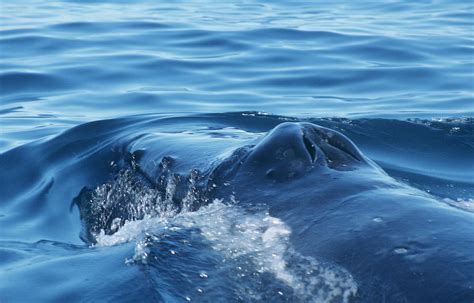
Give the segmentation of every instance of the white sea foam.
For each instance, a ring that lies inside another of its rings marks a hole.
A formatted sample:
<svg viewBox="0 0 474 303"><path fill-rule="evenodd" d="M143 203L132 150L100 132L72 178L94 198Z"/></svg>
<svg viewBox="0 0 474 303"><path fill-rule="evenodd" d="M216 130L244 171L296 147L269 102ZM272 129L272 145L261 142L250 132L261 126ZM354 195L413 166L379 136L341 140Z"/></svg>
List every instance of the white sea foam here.
<svg viewBox="0 0 474 303"><path fill-rule="evenodd" d="M178 230L198 229L202 235L210 244L213 250L219 253L229 262L245 259L245 263L252 266L241 266L236 262L237 273L243 277L247 275L269 273L292 289L294 293L301 301L310 302L346 302L356 293L357 287L351 275L341 268L299 254L291 246L289 238L291 234L290 228L281 220L271 216L264 209L250 212L235 204L226 204L216 199L214 202L201 208L195 212L184 212L171 217L156 217L146 216L144 219L125 223L117 232L111 235L107 235L103 232L96 236L97 246L109 246L136 240L135 254L132 259L126 262L140 262L146 264L149 251L144 235L161 234ZM201 275L207 275L204 271Z"/></svg>

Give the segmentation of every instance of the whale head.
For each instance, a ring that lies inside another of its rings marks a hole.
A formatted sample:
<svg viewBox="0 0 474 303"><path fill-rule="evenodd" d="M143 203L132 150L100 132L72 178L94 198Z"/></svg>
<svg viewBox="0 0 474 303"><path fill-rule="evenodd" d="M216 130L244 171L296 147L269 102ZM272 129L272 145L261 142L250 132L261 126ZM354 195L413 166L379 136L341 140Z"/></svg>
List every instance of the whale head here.
<svg viewBox="0 0 474 303"><path fill-rule="evenodd" d="M289 122L280 124L260 140L250 151L242 166L243 170L263 175L267 178L277 181L283 181L301 176L312 171L325 168L342 171L347 170L352 170L362 165L368 165L369 161L347 137L336 131L310 123L292 123Z"/></svg>

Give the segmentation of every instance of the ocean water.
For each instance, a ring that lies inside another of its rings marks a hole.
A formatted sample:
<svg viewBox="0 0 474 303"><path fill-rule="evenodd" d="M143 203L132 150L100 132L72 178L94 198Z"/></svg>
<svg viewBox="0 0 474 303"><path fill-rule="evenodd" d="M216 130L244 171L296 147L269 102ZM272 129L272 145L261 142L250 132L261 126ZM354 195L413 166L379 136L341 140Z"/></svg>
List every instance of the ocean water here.
<svg viewBox="0 0 474 303"><path fill-rule="evenodd" d="M349 302L365 291L357 275L343 265L322 256L304 254L293 241L299 231L272 211L266 198L256 190L257 203L244 207L231 195L224 199L211 199L198 191L199 180L240 148L258 140L281 122L310 122L342 132L395 181L456 210L462 210L471 221L474 208L474 4L470 1L195 1L46 1L0 1L0 302L220 302ZM160 168L162 174L157 186L148 186L136 166L149 170ZM474 243L474 235L469 229L460 231L468 246ZM469 302L474 299L453 292L452 302ZM180 193L180 180L189 178L189 188ZM392 297L388 302L403 302ZM402 253L410 247L395 250Z"/></svg>

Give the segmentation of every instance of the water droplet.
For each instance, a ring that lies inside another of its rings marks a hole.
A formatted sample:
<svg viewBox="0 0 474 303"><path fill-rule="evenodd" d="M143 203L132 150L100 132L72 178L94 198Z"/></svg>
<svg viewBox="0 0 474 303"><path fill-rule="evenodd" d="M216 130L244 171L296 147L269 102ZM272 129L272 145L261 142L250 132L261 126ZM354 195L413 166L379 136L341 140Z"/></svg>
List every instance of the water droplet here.
<svg viewBox="0 0 474 303"><path fill-rule="evenodd" d="M134 260L132 259L127 258L126 257L125 262L126 265L130 265L134 263Z"/></svg>
<svg viewBox="0 0 474 303"><path fill-rule="evenodd" d="M198 275L202 278L208 278L208 275L204 272L202 272Z"/></svg>

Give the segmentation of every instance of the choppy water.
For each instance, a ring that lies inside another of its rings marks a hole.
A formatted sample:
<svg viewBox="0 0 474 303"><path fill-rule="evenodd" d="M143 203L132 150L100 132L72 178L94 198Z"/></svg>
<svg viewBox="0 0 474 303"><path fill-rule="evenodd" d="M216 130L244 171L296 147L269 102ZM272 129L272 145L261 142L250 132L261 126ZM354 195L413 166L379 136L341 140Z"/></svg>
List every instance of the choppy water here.
<svg viewBox="0 0 474 303"><path fill-rule="evenodd" d="M328 2L292 1L161 2L144 1L22 1L0 2L0 302L58 301L213 301L304 301L341 302L357 293L357 281L342 267L322 259L307 257L295 250L289 238L294 231L283 221L269 214L264 202L248 210L231 201L215 201L198 210L184 203L180 210L165 207L173 195L172 184L159 193L137 187L133 177L122 176L111 178L115 162L127 157L129 149L158 149L164 153L180 149L190 149L182 167L204 169L247 141L257 138L281 122L304 119L341 131L356 143L363 152L397 180L429 193L436 199L472 213L474 193L474 6L471 1ZM85 236L76 200L85 186L92 190L92 198L105 203L114 199L109 190L115 187L129 194L128 198L136 202L137 221L117 224L116 233ZM167 134L180 134L167 145L150 147L147 135L154 132L165 141ZM146 208L147 197L162 196L163 208L156 214Z"/></svg>

